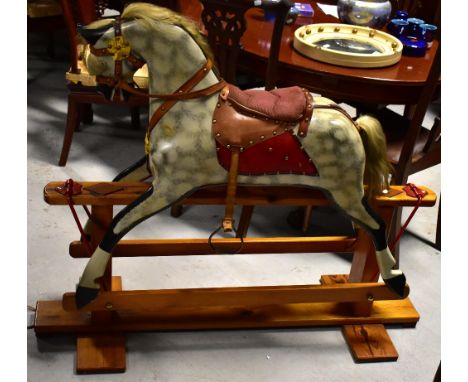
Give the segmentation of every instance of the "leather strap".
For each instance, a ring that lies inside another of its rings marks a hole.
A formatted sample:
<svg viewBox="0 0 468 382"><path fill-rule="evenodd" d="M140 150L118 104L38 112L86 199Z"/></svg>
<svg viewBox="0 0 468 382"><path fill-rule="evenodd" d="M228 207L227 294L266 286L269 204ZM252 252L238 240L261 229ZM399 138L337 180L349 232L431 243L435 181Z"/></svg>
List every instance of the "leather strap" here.
<svg viewBox="0 0 468 382"><path fill-rule="evenodd" d="M314 107L313 102L313 98L309 92L305 89L302 90L304 90L304 94L306 98L306 105L304 115L299 125L298 132L298 136L302 138L306 137L312 116L313 111Z"/></svg>
<svg viewBox="0 0 468 382"><path fill-rule="evenodd" d="M140 59L131 53L130 54L126 60L133 66L136 68L141 68L145 63L146 62L141 59Z"/></svg>
<svg viewBox="0 0 468 382"><path fill-rule="evenodd" d="M234 220L233 216L235 199L237 186L237 179L239 163L239 150L233 150L231 156L231 160L229 173L228 178L226 198L225 205L225 214L223 220L222 225L224 232L230 232L233 230Z"/></svg>
<svg viewBox="0 0 468 382"><path fill-rule="evenodd" d="M206 64L201 68L187 81L177 89L175 93L168 95L160 94L157 98L155 94L148 94L148 97L155 98L165 99L165 101L153 114L148 125L148 135L161 118L172 108L177 101L181 100L183 95L191 95L197 92L190 92L207 74L213 66L211 60L207 60ZM200 97L212 94L216 91L220 83L217 83L213 92L211 87L205 88L200 91ZM175 98L171 97L173 96L178 96ZM172 96L168 98L165 96Z"/></svg>
<svg viewBox="0 0 468 382"><path fill-rule="evenodd" d="M132 53L130 53L130 55L125 59L128 61L135 67L137 68L141 68L145 63L145 61L139 58ZM94 46L90 46L89 48L91 53L96 56L109 56L114 54L109 53L108 48L95 48ZM113 78L111 77L100 77L103 78Z"/></svg>
<svg viewBox="0 0 468 382"><path fill-rule="evenodd" d="M151 98L180 101L181 100L186 100L198 98L206 96L213 94L217 91L221 90L226 84L224 80L222 80L206 88L200 90L189 92L190 91L184 92L176 91L175 93L163 94L150 94L143 92L131 87L125 80L119 80L116 86L120 87L135 95L144 96Z"/></svg>
<svg viewBox="0 0 468 382"><path fill-rule="evenodd" d="M177 89L175 93L167 94L145 94L133 88L124 81L120 80L118 86L133 94L144 95L150 98L164 99L165 100L152 115L148 124L147 131L145 138L145 150L146 154L149 154L151 150L149 137L152 130L166 113L174 106L177 101L198 98L208 96L222 89L226 85L223 79L215 84L203 89L195 91L191 91L210 71L213 65L212 61L208 59L204 66L197 71L192 77Z"/></svg>

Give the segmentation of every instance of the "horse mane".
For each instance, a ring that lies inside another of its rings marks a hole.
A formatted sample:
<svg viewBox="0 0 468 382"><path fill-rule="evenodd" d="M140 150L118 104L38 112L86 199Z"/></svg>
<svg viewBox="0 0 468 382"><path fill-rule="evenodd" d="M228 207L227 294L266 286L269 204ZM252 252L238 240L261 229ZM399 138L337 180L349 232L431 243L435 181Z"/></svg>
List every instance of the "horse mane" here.
<svg viewBox="0 0 468 382"><path fill-rule="evenodd" d="M205 56L213 61L213 54L204 36L200 32L196 24L185 17L169 9L152 4L146 3L130 3L124 10L122 14L122 19L137 19L142 21L151 31L155 21L177 26L185 30L194 40L202 50Z"/></svg>

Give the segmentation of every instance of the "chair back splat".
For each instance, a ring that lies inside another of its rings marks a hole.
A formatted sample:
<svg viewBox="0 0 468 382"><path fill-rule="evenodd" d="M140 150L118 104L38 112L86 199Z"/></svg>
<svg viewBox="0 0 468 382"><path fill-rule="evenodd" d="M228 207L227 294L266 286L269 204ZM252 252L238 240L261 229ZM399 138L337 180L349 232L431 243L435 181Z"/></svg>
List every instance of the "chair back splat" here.
<svg viewBox="0 0 468 382"><path fill-rule="evenodd" d="M283 0L276 2L270 2L239 0L226 1L220 0L200 0L203 6L202 16L202 20L207 33L207 38L216 58L218 68L222 77L229 83L236 83L236 75L239 57L242 49L241 39L248 26L245 16L246 12L253 8L261 8L270 15L272 19L274 18L268 59L268 63L265 75L265 89L269 90L275 87L277 76L277 70L282 33L288 13L293 4L288 0Z"/></svg>

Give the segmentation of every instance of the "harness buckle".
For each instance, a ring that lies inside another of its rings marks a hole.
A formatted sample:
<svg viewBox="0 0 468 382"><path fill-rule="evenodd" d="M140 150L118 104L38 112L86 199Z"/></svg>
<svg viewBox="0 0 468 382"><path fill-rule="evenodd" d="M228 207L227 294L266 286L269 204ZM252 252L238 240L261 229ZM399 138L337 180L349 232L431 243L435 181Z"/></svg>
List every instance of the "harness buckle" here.
<svg viewBox="0 0 468 382"><path fill-rule="evenodd" d="M112 54L113 61L120 61L126 59L130 56L131 48L129 43L125 40L123 36L116 36L110 40L108 44L108 53Z"/></svg>
<svg viewBox="0 0 468 382"><path fill-rule="evenodd" d="M146 155L149 155L151 152L151 145L149 139L149 135L150 134L146 133L144 141L145 147L145 151Z"/></svg>

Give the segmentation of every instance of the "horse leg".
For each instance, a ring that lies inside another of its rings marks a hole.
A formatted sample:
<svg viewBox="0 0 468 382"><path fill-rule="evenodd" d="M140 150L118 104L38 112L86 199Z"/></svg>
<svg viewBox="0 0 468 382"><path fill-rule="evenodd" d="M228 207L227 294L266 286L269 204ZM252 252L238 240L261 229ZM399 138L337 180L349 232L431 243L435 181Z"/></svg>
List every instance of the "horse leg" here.
<svg viewBox="0 0 468 382"><path fill-rule="evenodd" d="M169 206L180 197L170 192L170 186L163 187L166 191L162 193L154 190L160 188L153 186L133 202L127 206L115 216L103 239L92 255L85 268L76 290L76 304L78 308L83 307L95 298L99 291L99 284L97 280L104 275L109 260L113 249L122 237L134 227L144 220Z"/></svg>
<svg viewBox="0 0 468 382"><path fill-rule="evenodd" d="M392 268L397 264L388 246L386 235L386 227L384 222L380 216L369 206L365 196L359 201L358 193L348 190L342 190L334 192L330 191L334 202L335 202L340 210L363 227L371 235L376 251L376 257L380 273L385 284L403 299L405 290L406 280L405 276L401 270ZM352 195L356 196L354 199Z"/></svg>
<svg viewBox="0 0 468 382"><path fill-rule="evenodd" d="M120 182L142 181L148 178L152 175L147 165L147 156L145 155L140 159L136 162L124 170L119 173L113 180L113 182L117 182L122 181Z"/></svg>
<svg viewBox="0 0 468 382"><path fill-rule="evenodd" d="M147 157L145 156L124 170L119 173L112 181L115 182L122 182L143 181L148 178L152 175L148 168L147 163ZM92 226L93 222L88 218L84 227L84 231L87 236L90 237L92 230Z"/></svg>

